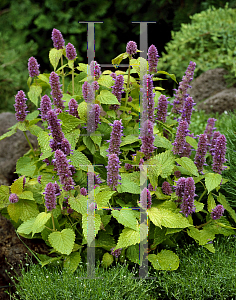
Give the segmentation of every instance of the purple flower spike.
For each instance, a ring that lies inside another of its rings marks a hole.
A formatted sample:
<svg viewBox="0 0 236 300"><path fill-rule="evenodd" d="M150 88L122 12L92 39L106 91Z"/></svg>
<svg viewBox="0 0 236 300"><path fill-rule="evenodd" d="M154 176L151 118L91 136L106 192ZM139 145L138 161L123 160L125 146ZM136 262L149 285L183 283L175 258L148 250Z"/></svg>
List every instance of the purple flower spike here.
<svg viewBox="0 0 236 300"><path fill-rule="evenodd" d="M24 92L21 90L20 90L15 97L15 103L14 105L16 113L15 114L17 121L24 121L26 117L27 113L26 108L27 110L27 106L26 103L27 99Z"/></svg>
<svg viewBox="0 0 236 300"><path fill-rule="evenodd" d="M123 90L124 92L123 86L124 82L124 78L123 75L118 75L115 80L115 84L112 86L111 86L113 90L112 89L112 94L114 94L119 102L120 104L121 102L121 98ZM114 104L109 107L111 109L116 110L118 109L120 105L118 105Z"/></svg>
<svg viewBox="0 0 236 300"><path fill-rule="evenodd" d="M200 134L199 139L197 151L195 157L194 163L196 166L199 172L202 172L203 170L203 165L204 165L206 161L206 156L205 158L207 151L207 135L205 134Z"/></svg>
<svg viewBox="0 0 236 300"><path fill-rule="evenodd" d="M126 48L126 52L130 55L132 55L136 53L137 51L137 46L136 42L132 41L129 41L127 44Z"/></svg>
<svg viewBox="0 0 236 300"><path fill-rule="evenodd" d="M111 250L111 254L115 257L118 258L120 256L122 248L120 248L114 251L114 248L116 247L114 247L109 250Z"/></svg>
<svg viewBox="0 0 236 300"><path fill-rule="evenodd" d="M94 76L97 81L100 78L101 74L101 70L100 66L97 62L92 60L90 64L90 69L91 75L93 78Z"/></svg>
<svg viewBox="0 0 236 300"><path fill-rule="evenodd" d="M89 112L89 119L87 123L87 129L89 133L91 133L97 130L100 118L100 114L101 110L99 104L92 104L92 107L90 111Z"/></svg>
<svg viewBox="0 0 236 300"><path fill-rule="evenodd" d="M178 195L178 200L176 201L180 202L181 201L184 194L185 184L186 178L184 177L180 177L177 182L176 188L175 186L176 192L175 190L177 197Z"/></svg>
<svg viewBox="0 0 236 300"><path fill-rule="evenodd" d="M92 87L86 80L82 86L82 89L83 97L85 101L85 102L90 103L93 101L95 96L93 87Z"/></svg>
<svg viewBox="0 0 236 300"><path fill-rule="evenodd" d="M158 103L157 112L157 116L156 120L160 121L164 123L166 122L167 111L168 105L167 97L165 95L161 95L159 98Z"/></svg>
<svg viewBox="0 0 236 300"><path fill-rule="evenodd" d="M56 198L55 187L53 183L49 182L46 186L44 191L43 194L45 194L45 205L48 211L52 211L51 210L56 208Z"/></svg>
<svg viewBox="0 0 236 300"><path fill-rule="evenodd" d="M76 100L72 98L69 102L68 107L69 105L69 114L78 118L79 120L80 118L78 114L77 107L78 109L78 104Z"/></svg>
<svg viewBox="0 0 236 300"><path fill-rule="evenodd" d="M50 98L46 95L45 95L41 98L40 109L39 109L41 112L41 117L43 121L46 121L47 119L47 114L50 109L51 111L51 102Z"/></svg>
<svg viewBox="0 0 236 300"><path fill-rule="evenodd" d="M66 56L68 59L69 60L75 60L76 58L76 50L74 46L70 43L68 43L66 47Z"/></svg>
<svg viewBox="0 0 236 300"><path fill-rule="evenodd" d="M162 190L164 194L169 195L173 192L170 184L168 183L170 182L164 181L162 185Z"/></svg>
<svg viewBox="0 0 236 300"><path fill-rule="evenodd" d="M194 69L195 71L196 63L191 61L190 61L189 65L185 73L185 77L184 75L181 82L180 82L178 90L174 89L176 92L176 94L174 94L175 98L171 112L175 114L180 113L182 112L185 100L188 95L187 93L187 89L190 87L190 83L193 79Z"/></svg>
<svg viewBox="0 0 236 300"><path fill-rule="evenodd" d="M186 137L188 132L189 132L188 127L189 126L187 122L188 121L185 121L181 120L177 129L176 137L174 142L173 145L174 145L173 149L173 153L176 154L181 154L184 150L184 146L186 141L185 140Z"/></svg>
<svg viewBox="0 0 236 300"><path fill-rule="evenodd" d="M112 128L111 136L110 140L108 140L106 141L110 143L108 150L108 154L109 153L107 156L114 153L118 155L121 153L120 148L122 132L123 128L122 124L122 120L115 120L113 124L110 125L114 128Z"/></svg>
<svg viewBox="0 0 236 300"><path fill-rule="evenodd" d="M129 95L128 102L132 102L132 97L130 96Z"/></svg>
<svg viewBox="0 0 236 300"><path fill-rule="evenodd" d="M225 156L226 152L226 139L224 135L222 134L217 138L216 143L214 148L214 152L212 170L215 172L221 174L224 168L223 165L224 162L226 162Z"/></svg>
<svg viewBox="0 0 236 300"><path fill-rule="evenodd" d="M19 197L14 193L11 193L13 194L10 194L9 199L10 204L11 203L15 203L19 201Z"/></svg>
<svg viewBox="0 0 236 300"><path fill-rule="evenodd" d="M48 129L50 129L51 133L51 134L53 138L50 142L50 146L52 149L54 151L58 149L60 149L62 141L64 137L64 135L61 129L61 125L59 121L55 112L56 111L50 110L47 115L47 120L49 125Z"/></svg>
<svg viewBox="0 0 236 300"><path fill-rule="evenodd" d="M39 69L40 66L37 61L34 57L30 57L28 61L28 66L29 76L32 77L38 76L40 74Z"/></svg>
<svg viewBox="0 0 236 300"><path fill-rule="evenodd" d="M181 152L180 157L190 157L192 151L192 147L189 143L185 142L185 145L184 145L182 153ZM188 134L186 135L194 138L194 135L192 132L192 134Z"/></svg>
<svg viewBox="0 0 236 300"><path fill-rule="evenodd" d="M144 188L141 193L141 197L140 195L141 198L139 202L141 205L144 210L146 205L147 205L147 209L151 208L152 203L150 191L146 188ZM147 203L145 206L145 196L147 196L146 203Z"/></svg>
<svg viewBox="0 0 236 300"><path fill-rule="evenodd" d="M42 176L41 175L37 177L37 180L40 185L41 183L41 178Z"/></svg>
<svg viewBox="0 0 236 300"><path fill-rule="evenodd" d="M224 208L222 205L217 205L213 210L212 208L211 217L213 220L220 219L223 214L225 209Z"/></svg>
<svg viewBox="0 0 236 300"><path fill-rule="evenodd" d="M95 82L92 82L92 86L95 91L98 90L99 90L99 85L97 81L93 81Z"/></svg>
<svg viewBox="0 0 236 300"><path fill-rule="evenodd" d="M209 118L207 122L206 128L204 132L207 136L207 140L208 144L209 147L211 143L211 139L213 134L213 130L215 129L214 124L215 126L215 121L217 121L217 119L213 118Z"/></svg>
<svg viewBox="0 0 236 300"><path fill-rule="evenodd" d="M197 104L193 101L192 97L188 96L185 101L184 106L181 117L181 120L185 120L190 124L191 117L193 109L193 106Z"/></svg>
<svg viewBox="0 0 236 300"><path fill-rule="evenodd" d="M60 150L56 150L55 153L55 160L54 160L58 173L60 181L63 186L64 191L68 191L75 188L74 187L75 184L72 178L72 173L69 167L69 163L67 159L65 154Z"/></svg>
<svg viewBox="0 0 236 300"><path fill-rule="evenodd" d="M195 190L195 185L194 181L192 177L188 177L185 181L185 186L184 191L183 200L180 206L181 210L180 212L182 212L186 217L194 212L195 212L194 199L195 195L196 197Z"/></svg>
<svg viewBox="0 0 236 300"><path fill-rule="evenodd" d="M86 196L87 194L87 189L83 187L83 188L80 189L80 191L81 195Z"/></svg>
<svg viewBox="0 0 236 300"><path fill-rule="evenodd" d="M174 172L174 174L178 179L181 175L181 172L178 170Z"/></svg>
<svg viewBox="0 0 236 300"><path fill-rule="evenodd" d="M143 108L142 119L144 122L148 119L152 122L154 122L154 99L155 93L153 93L153 81L152 79L153 75L148 74L147 76L147 74L143 76L143 88L140 88L140 89L143 94Z"/></svg>
<svg viewBox="0 0 236 300"><path fill-rule="evenodd" d="M158 52L156 47L153 44L149 47L148 52L148 58L149 68L149 72L157 72L158 56L159 58Z"/></svg>
<svg viewBox="0 0 236 300"><path fill-rule="evenodd" d="M125 169L128 170L133 169L133 165L129 164L130 163L125 163Z"/></svg>
<svg viewBox="0 0 236 300"><path fill-rule="evenodd" d="M212 140L211 142L211 146L209 151L212 156L214 156L214 150L217 138L221 135L219 131L215 131L213 134Z"/></svg>
<svg viewBox="0 0 236 300"><path fill-rule="evenodd" d="M154 149L158 148L153 145L155 138L153 134L153 126L154 124L149 120L148 120L144 122L141 129L141 133L140 137L142 142L142 145L140 150L144 153L145 157L145 159L149 159L154 150Z"/></svg>
<svg viewBox="0 0 236 300"><path fill-rule="evenodd" d="M64 101L62 100L63 96L62 91L60 88L62 85L61 83L60 85L59 77L55 72L51 72L49 79L50 87L51 85L51 90L52 90L50 94L51 94L53 99L53 103L56 107L62 109L62 111L65 107L63 103Z"/></svg>
<svg viewBox="0 0 236 300"><path fill-rule="evenodd" d="M148 186L148 190L151 191L156 191L156 186L155 189L153 187L151 183L149 183Z"/></svg>
<svg viewBox="0 0 236 300"><path fill-rule="evenodd" d="M119 184L121 184L122 183L118 183L118 179L121 179L121 177L119 174L119 168L121 168L118 156L114 153L115 154L110 154L108 157L108 166L104 167L107 169L107 185L113 188L113 190L117 190L116 189L115 187Z"/></svg>
<svg viewBox="0 0 236 300"><path fill-rule="evenodd" d="M63 138L61 144L61 149L66 156L70 155L71 153L71 147L67 139L65 138Z"/></svg>
<svg viewBox="0 0 236 300"><path fill-rule="evenodd" d="M65 44L65 42L62 35L60 31L54 28L52 32L52 36L51 39L53 40L53 44L54 48L58 49L56 50L62 49L63 49L63 48Z"/></svg>

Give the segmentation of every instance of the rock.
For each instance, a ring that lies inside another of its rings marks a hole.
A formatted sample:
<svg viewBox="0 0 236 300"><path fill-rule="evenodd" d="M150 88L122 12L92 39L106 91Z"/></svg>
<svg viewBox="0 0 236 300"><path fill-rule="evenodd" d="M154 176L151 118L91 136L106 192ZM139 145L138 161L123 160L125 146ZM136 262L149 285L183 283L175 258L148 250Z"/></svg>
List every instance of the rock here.
<svg viewBox="0 0 236 300"><path fill-rule="evenodd" d="M232 86L232 88L225 89L222 91L208 98L204 101L200 103L195 107L200 110L205 110L205 113L214 113L219 112L219 114L225 113L223 112L226 111L233 111L236 107L236 88Z"/></svg>
<svg viewBox="0 0 236 300"><path fill-rule="evenodd" d="M7 180L10 184L14 178L18 178L18 176L14 176L15 169L17 160L27 152L30 148L26 139L22 131L17 130L15 134L0 141L0 180ZM14 113L6 112L0 113L0 136L9 131L9 127L10 127L17 123ZM27 130L27 135L33 147L36 148L38 144L37 141L37 137L33 135Z"/></svg>
<svg viewBox="0 0 236 300"><path fill-rule="evenodd" d="M209 70L203 73L193 81L191 83L192 88L188 89L187 92L189 96L193 97L194 102L197 103L218 93L222 91L223 90L227 89L227 85L223 76L229 73L225 69L221 68L215 68L217 69Z"/></svg>

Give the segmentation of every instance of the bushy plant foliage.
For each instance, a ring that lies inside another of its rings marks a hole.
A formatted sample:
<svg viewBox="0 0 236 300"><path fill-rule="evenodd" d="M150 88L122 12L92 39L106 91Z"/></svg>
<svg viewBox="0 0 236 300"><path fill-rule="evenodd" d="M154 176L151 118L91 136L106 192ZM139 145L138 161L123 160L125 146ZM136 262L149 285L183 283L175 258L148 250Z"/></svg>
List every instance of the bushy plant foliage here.
<svg viewBox="0 0 236 300"><path fill-rule="evenodd" d="M217 9L213 7L192 16L190 16L191 22L190 24L181 24L181 29L177 32L172 31L172 40L168 42L165 48L167 53L162 53L162 59L160 63L161 68L165 67L166 70L171 73L174 72L177 78L181 78L189 61L193 59L196 63L195 76L199 76L202 72L219 67L226 69L230 73L225 77L229 87L236 83L235 79L236 73L236 67L234 63L236 52L235 33L236 35L236 10L228 7L228 2L224 8Z"/></svg>
<svg viewBox="0 0 236 300"><path fill-rule="evenodd" d="M175 247L178 240L187 235L212 252L216 251L211 243L216 234L230 235L234 233L234 229L228 220L227 215L236 223L236 215L223 194L219 190L226 181L221 174L224 169L226 142L225 136L221 134L213 140L215 119L210 119L202 136L208 140L204 142L188 129L191 118L192 101L187 96L186 91L190 84L196 64L190 61L176 94L172 112L167 114L166 106L159 105L159 100L164 98L153 83L159 80L158 73L169 75L175 81L175 76L164 71L157 71L157 51L153 51L155 46L151 46L152 57L147 61L142 58L132 58L139 51L134 41L128 41L126 51L112 60L112 65L119 65L123 59L129 58L129 67L127 71L99 71L99 63L92 61L90 65L80 63L76 64L76 50L72 44L68 45L72 50L69 55L62 43L59 49L52 48L49 53L49 59L54 71L40 74L40 68L34 59L28 67L30 75L28 81L29 91L26 98L23 91L19 91L16 96L16 117L18 121L8 132L1 136L0 140L11 136L18 130L22 130L32 149L17 161L16 172L20 177L9 187L2 185L0 189L0 205L1 213L10 219L20 235L27 238L42 238L57 256L53 258L37 254L37 258L42 266L56 260L61 260L65 268L74 272L81 260L85 260L87 256L87 247L95 243L96 254L106 267L112 264L114 258L123 262L126 257L131 263L142 263L143 252L139 261L139 245L147 236L145 225L141 220L140 211L146 212L148 217L148 259L156 270L176 270L179 265L179 258L172 250L166 250L167 246ZM27 137L27 130L37 137L40 148L34 150ZM26 110L29 100L39 109L29 114ZM95 240L88 233L88 227L93 217ZM147 74L140 78L141 61L147 65ZM142 188L142 175L147 170L148 187ZM63 82L65 76L72 79L66 91ZM50 103L44 93L46 89L51 89ZM139 102L140 80L141 84L142 108ZM214 143L211 153L205 149ZM36 124L42 120L44 129ZM161 110L162 120L155 110ZM95 173L90 171L92 165L100 165L94 167ZM141 108L141 130L139 131L140 112ZM95 200L89 203L91 194ZM62 57L68 61L64 65ZM139 75L137 80L132 74ZM78 115L71 108L77 109ZM96 111L93 105L98 105Z"/></svg>

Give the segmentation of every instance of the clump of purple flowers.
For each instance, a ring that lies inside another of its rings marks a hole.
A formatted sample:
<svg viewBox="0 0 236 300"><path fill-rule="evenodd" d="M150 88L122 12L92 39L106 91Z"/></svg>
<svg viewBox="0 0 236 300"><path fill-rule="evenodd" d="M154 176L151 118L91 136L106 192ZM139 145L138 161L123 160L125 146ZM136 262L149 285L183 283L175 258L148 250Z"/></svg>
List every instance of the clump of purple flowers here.
<svg viewBox="0 0 236 300"><path fill-rule="evenodd" d="M137 46L136 42L132 41L129 41L127 44L126 48L126 52L130 55L132 55L136 53L137 51Z"/></svg>
<svg viewBox="0 0 236 300"><path fill-rule="evenodd" d="M55 209L56 205L56 196L55 185L52 183L50 182L46 185L45 190L43 193L45 196L45 205L48 211L52 211L50 210Z"/></svg>
<svg viewBox="0 0 236 300"><path fill-rule="evenodd" d="M15 203L19 201L19 196L18 198L17 194L13 193L11 195L10 193L9 200L10 203Z"/></svg>
<svg viewBox="0 0 236 300"><path fill-rule="evenodd" d="M121 153L120 148L121 140L121 136L123 136L122 132L123 128L122 124L122 120L115 120L113 124L111 124L109 125L113 127L112 130L110 140L107 140L108 143L110 143L109 147L107 151L109 153L107 156L114 153L118 155Z"/></svg>
<svg viewBox="0 0 236 300"><path fill-rule="evenodd" d="M65 44L65 42L62 35L60 31L54 28L52 32L52 36L51 39L52 39L54 48L58 49L56 50L62 49L63 49L63 48Z"/></svg>
<svg viewBox="0 0 236 300"><path fill-rule="evenodd" d="M178 179L181 175L181 172L178 170L174 172L174 174Z"/></svg>
<svg viewBox="0 0 236 300"><path fill-rule="evenodd" d="M76 55L76 50L74 46L72 45L74 44L68 43L66 47L66 56L68 59L69 60L73 60L75 59L77 54Z"/></svg>
<svg viewBox="0 0 236 300"><path fill-rule="evenodd" d="M197 151L195 156L194 163L196 166L199 172L202 172L203 170L203 165L204 165L206 161L206 156L205 158L207 151L207 135L205 134L200 134L199 139Z"/></svg>
<svg viewBox="0 0 236 300"><path fill-rule="evenodd" d="M78 118L79 119L81 118L79 117L77 107L78 109L78 104L76 100L73 98L69 101L68 105L69 107L69 111L68 109L69 114Z"/></svg>
<svg viewBox="0 0 236 300"><path fill-rule="evenodd" d="M186 178L184 177L180 177L177 182L177 184L175 188L174 186L176 194L178 197L178 198L177 202L181 202L183 195L184 195L185 185Z"/></svg>
<svg viewBox="0 0 236 300"><path fill-rule="evenodd" d="M166 122L167 111L168 105L167 97L165 95L161 95L159 98L158 102L157 111L157 115L156 120L160 121L164 123Z"/></svg>
<svg viewBox="0 0 236 300"><path fill-rule="evenodd" d="M190 124L191 117L193 109L193 106L197 104L193 101L192 97L188 96L185 101L184 103L184 107L182 111L181 120L185 120Z"/></svg>
<svg viewBox="0 0 236 300"><path fill-rule="evenodd" d="M141 198L139 202L144 210L146 205L147 209L151 208L152 203L150 191L146 188L144 188L141 193Z"/></svg>
<svg viewBox="0 0 236 300"><path fill-rule="evenodd" d="M92 60L90 64L90 69L91 75L93 78L94 76L97 81L100 78L101 74L101 70L100 66L97 62Z"/></svg>
<svg viewBox="0 0 236 300"><path fill-rule="evenodd" d="M85 101L85 102L90 103L92 102L95 96L93 87L92 87L86 80L82 86L82 89L83 97Z"/></svg>
<svg viewBox="0 0 236 300"><path fill-rule="evenodd" d="M62 85L59 80L59 74L58 76L55 72L51 72L49 79L50 87L51 85L51 90L52 90L50 94L51 94L53 99L53 103L56 107L62 109L62 111L65 107L63 103L64 102L66 101L62 100L63 96L62 91L60 88Z"/></svg>
<svg viewBox="0 0 236 300"><path fill-rule="evenodd" d="M212 156L214 156L214 150L217 138L222 134L218 131L215 131L213 134L212 140L211 142L211 146L209 151Z"/></svg>
<svg viewBox="0 0 236 300"><path fill-rule="evenodd" d="M186 140L185 142L185 138L186 138L188 132L189 132L188 128L188 124L187 121L185 121L181 120L177 129L176 137L174 143L171 145L174 145L173 149L173 153L176 154L181 154L183 152Z"/></svg>
<svg viewBox="0 0 236 300"><path fill-rule="evenodd" d="M226 167L223 167L223 163L226 162L225 156L226 152L226 139L224 135L222 134L217 138L214 149L214 154L213 159L212 170L217 173L221 174L222 172Z"/></svg>
<svg viewBox="0 0 236 300"><path fill-rule="evenodd" d="M156 191L156 187L155 186L155 190L151 183L149 183L148 186L148 190L151 191Z"/></svg>
<svg viewBox="0 0 236 300"><path fill-rule="evenodd" d="M24 121L26 117L28 111L26 111L27 107L26 103L27 99L25 93L21 90L20 90L15 97L15 103L14 105L16 113L15 114L17 121Z"/></svg>
<svg viewBox="0 0 236 300"><path fill-rule="evenodd" d="M38 76L40 74L39 69L40 66L37 61L34 57L30 57L28 61L28 66L29 76L32 77Z"/></svg>
<svg viewBox="0 0 236 300"><path fill-rule="evenodd" d="M57 171L59 176L60 181L63 186L63 189L66 191L73 189L75 184L72 178L72 173L70 169L69 163L67 159L65 154L59 149L55 151L54 158L55 156L54 162L56 166Z"/></svg>
<svg viewBox="0 0 236 300"><path fill-rule="evenodd" d="M183 150L180 155L180 157L190 157L192 151L192 147L189 143L185 142L185 144L183 148ZM192 132L192 134L188 134L186 135L194 138L194 135Z"/></svg>
<svg viewBox="0 0 236 300"><path fill-rule="evenodd" d="M142 107L143 105L142 119L144 123L148 118L151 122L154 122L154 99L155 93L153 93L153 81L152 79L153 75L147 74L146 73L143 77L143 88L140 88L140 90L143 94L142 98L143 100Z"/></svg>
<svg viewBox="0 0 236 300"><path fill-rule="evenodd" d="M172 191L171 185L168 183L170 182L164 181L162 185L162 189L163 193L167 195L171 195Z"/></svg>
<svg viewBox="0 0 236 300"><path fill-rule="evenodd" d="M118 156L118 155L114 153L109 155L108 156L108 166L104 167L107 169L107 185L113 188L113 190L116 190L116 186L122 183L118 183L118 179L122 180L121 179L121 177L119 174L119 168L121 168Z"/></svg>
<svg viewBox="0 0 236 300"><path fill-rule="evenodd" d="M148 52L148 58L149 68L149 72L157 72L158 56L159 58L158 52L156 47L153 44L149 47Z"/></svg>
<svg viewBox="0 0 236 300"><path fill-rule="evenodd" d="M115 83L112 87L112 94L114 94L119 102L120 104L121 102L121 98L123 90L124 92L123 86L124 82L124 78L123 75L118 75L115 79ZM119 105L114 104L109 107L110 109L117 110L119 107Z"/></svg>
<svg viewBox="0 0 236 300"><path fill-rule="evenodd" d="M185 184L183 198L181 205L180 204L181 211L186 217L192 213L195 212L194 199L195 196L197 196L195 193L195 185L194 181L192 177L188 177L187 179L186 177Z"/></svg>
<svg viewBox="0 0 236 300"><path fill-rule="evenodd" d="M87 130L90 134L91 133L97 130L98 126L98 124L102 124L101 123L100 121L99 123L101 110L99 104L92 104L92 107L90 111L89 112L89 118L87 122Z"/></svg>
<svg viewBox="0 0 236 300"><path fill-rule="evenodd" d="M128 163L125 163L125 168L126 170L130 170L133 169L133 165Z"/></svg>
<svg viewBox="0 0 236 300"><path fill-rule="evenodd" d="M81 195L86 196L87 194L87 189L83 187L80 189L80 191Z"/></svg>
<svg viewBox="0 0 236 300"><path fill-rule="evenodd" d="M111 250L111 254L117 258L120 256L122 248L120 248L116 250L113 250L116 248L114 247L109 250Z"/></svg>
<svg viewBox="0 0 236 300"><path fill-rule="evenodd" d="M46 95L44 95L41 99L40 107L39 109L41 112L41 117L43 121L46 121L47 119L47 114L50 109L51 111L51 102L50 98Z"/></svg>
<svg viewBox="0 0 236 300"><path fill-rule="evenodd" d="M225 209L224 208L222 205L217 205L213 210L212 208L211 217L213 220L220 219L223 214Z"/></svg>
<svg viewBox="0 0 236 300"><path fill-rule="evenodd" d="M155 138L153 134L153 125L154 125L150 120L146 120L143 124L141 130L141 134L139 138L141 138L142 144L140 151L144 153L145 157L145 159L149 159L151 156L151 155L156 148L153 143L154 143Z"/></svg>

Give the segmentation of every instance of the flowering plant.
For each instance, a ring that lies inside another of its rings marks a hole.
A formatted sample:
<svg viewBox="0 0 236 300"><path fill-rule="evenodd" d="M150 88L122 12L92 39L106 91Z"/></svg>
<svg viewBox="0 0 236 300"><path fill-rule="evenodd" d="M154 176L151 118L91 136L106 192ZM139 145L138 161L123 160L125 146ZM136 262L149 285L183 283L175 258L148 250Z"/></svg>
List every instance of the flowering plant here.
<svg viewBox="0 0 236 300"><path fill-rule="evenodd" d="M154 81L159 80L156 73L165 73L175 80L175 75L162 71L157 71L158 55L156 47L152 44L148 50L147 74L140 78L140 66L141 58L135 59L131 57L139 51L134 41L128 42L126 52L112 60L113 65L118 65L124 59L129 58L129 67L127 72L117 71L101 71L99 64L93 60L89 66L82 63L76 64L76 49L70 42L66 47L62 35L57 29L53 29L52 38L54 47L49 51L49 58L54 70L49 74L40 74L36 59L31 57L29 61L28 98L39 108L29 114L26 103L28 99L22 90L17 93L15 106L17 123L6 133L0 137L1 140L12 135L18 130L23 131L31 149L17 161L16 172L20 177L9 186L0 185L0 210L3 215L10 219L20 235L26 238L41 238L57 256L52 258L48 256L37 254L37 258L42 266L60 259L66 268L74 272L82 259L86 259L87 249L94 242L96 253L106 266L112 264L114 257L122 262L126 257L131 262L140 264L139 255L139 244L146 236L138 209L146 210L148 218L148 259L156 269L175 270L179 265L179 258L173 251L165 250L167 246L175 247L177 243L186 233L200 245L214 253L214 247L209 241L213 241L216 234L233 235L235 230L223 214L225 209L230 218L236 222L236 215L219 189L226 181L221 174L224 168L226 144L224 135L213 133L215 119L209 121L205 132L197 139L188 129L194 104L193 100L186 92L193 77L195 63L191 62L171 104L161 92L162 88L154 87ZM90 215L94 218L94 240L86 234ZM27 136L27 130L37 137L39 146L34 150ZM139 90L142 90L141 129L139 134ZM148 185L141 189L141 172L146 170ZM64 76L71 76L72 79L65 92ZM168 103L173 106L171 112L167 113ZM44 94L47 88L51 89L50 95ZM90 196L94 196L94 201L88 201ZM36 124L42 120L42 127ZM61 67L57 66L61 59ZM138 75L138 79L131 74Z"/></svg>

